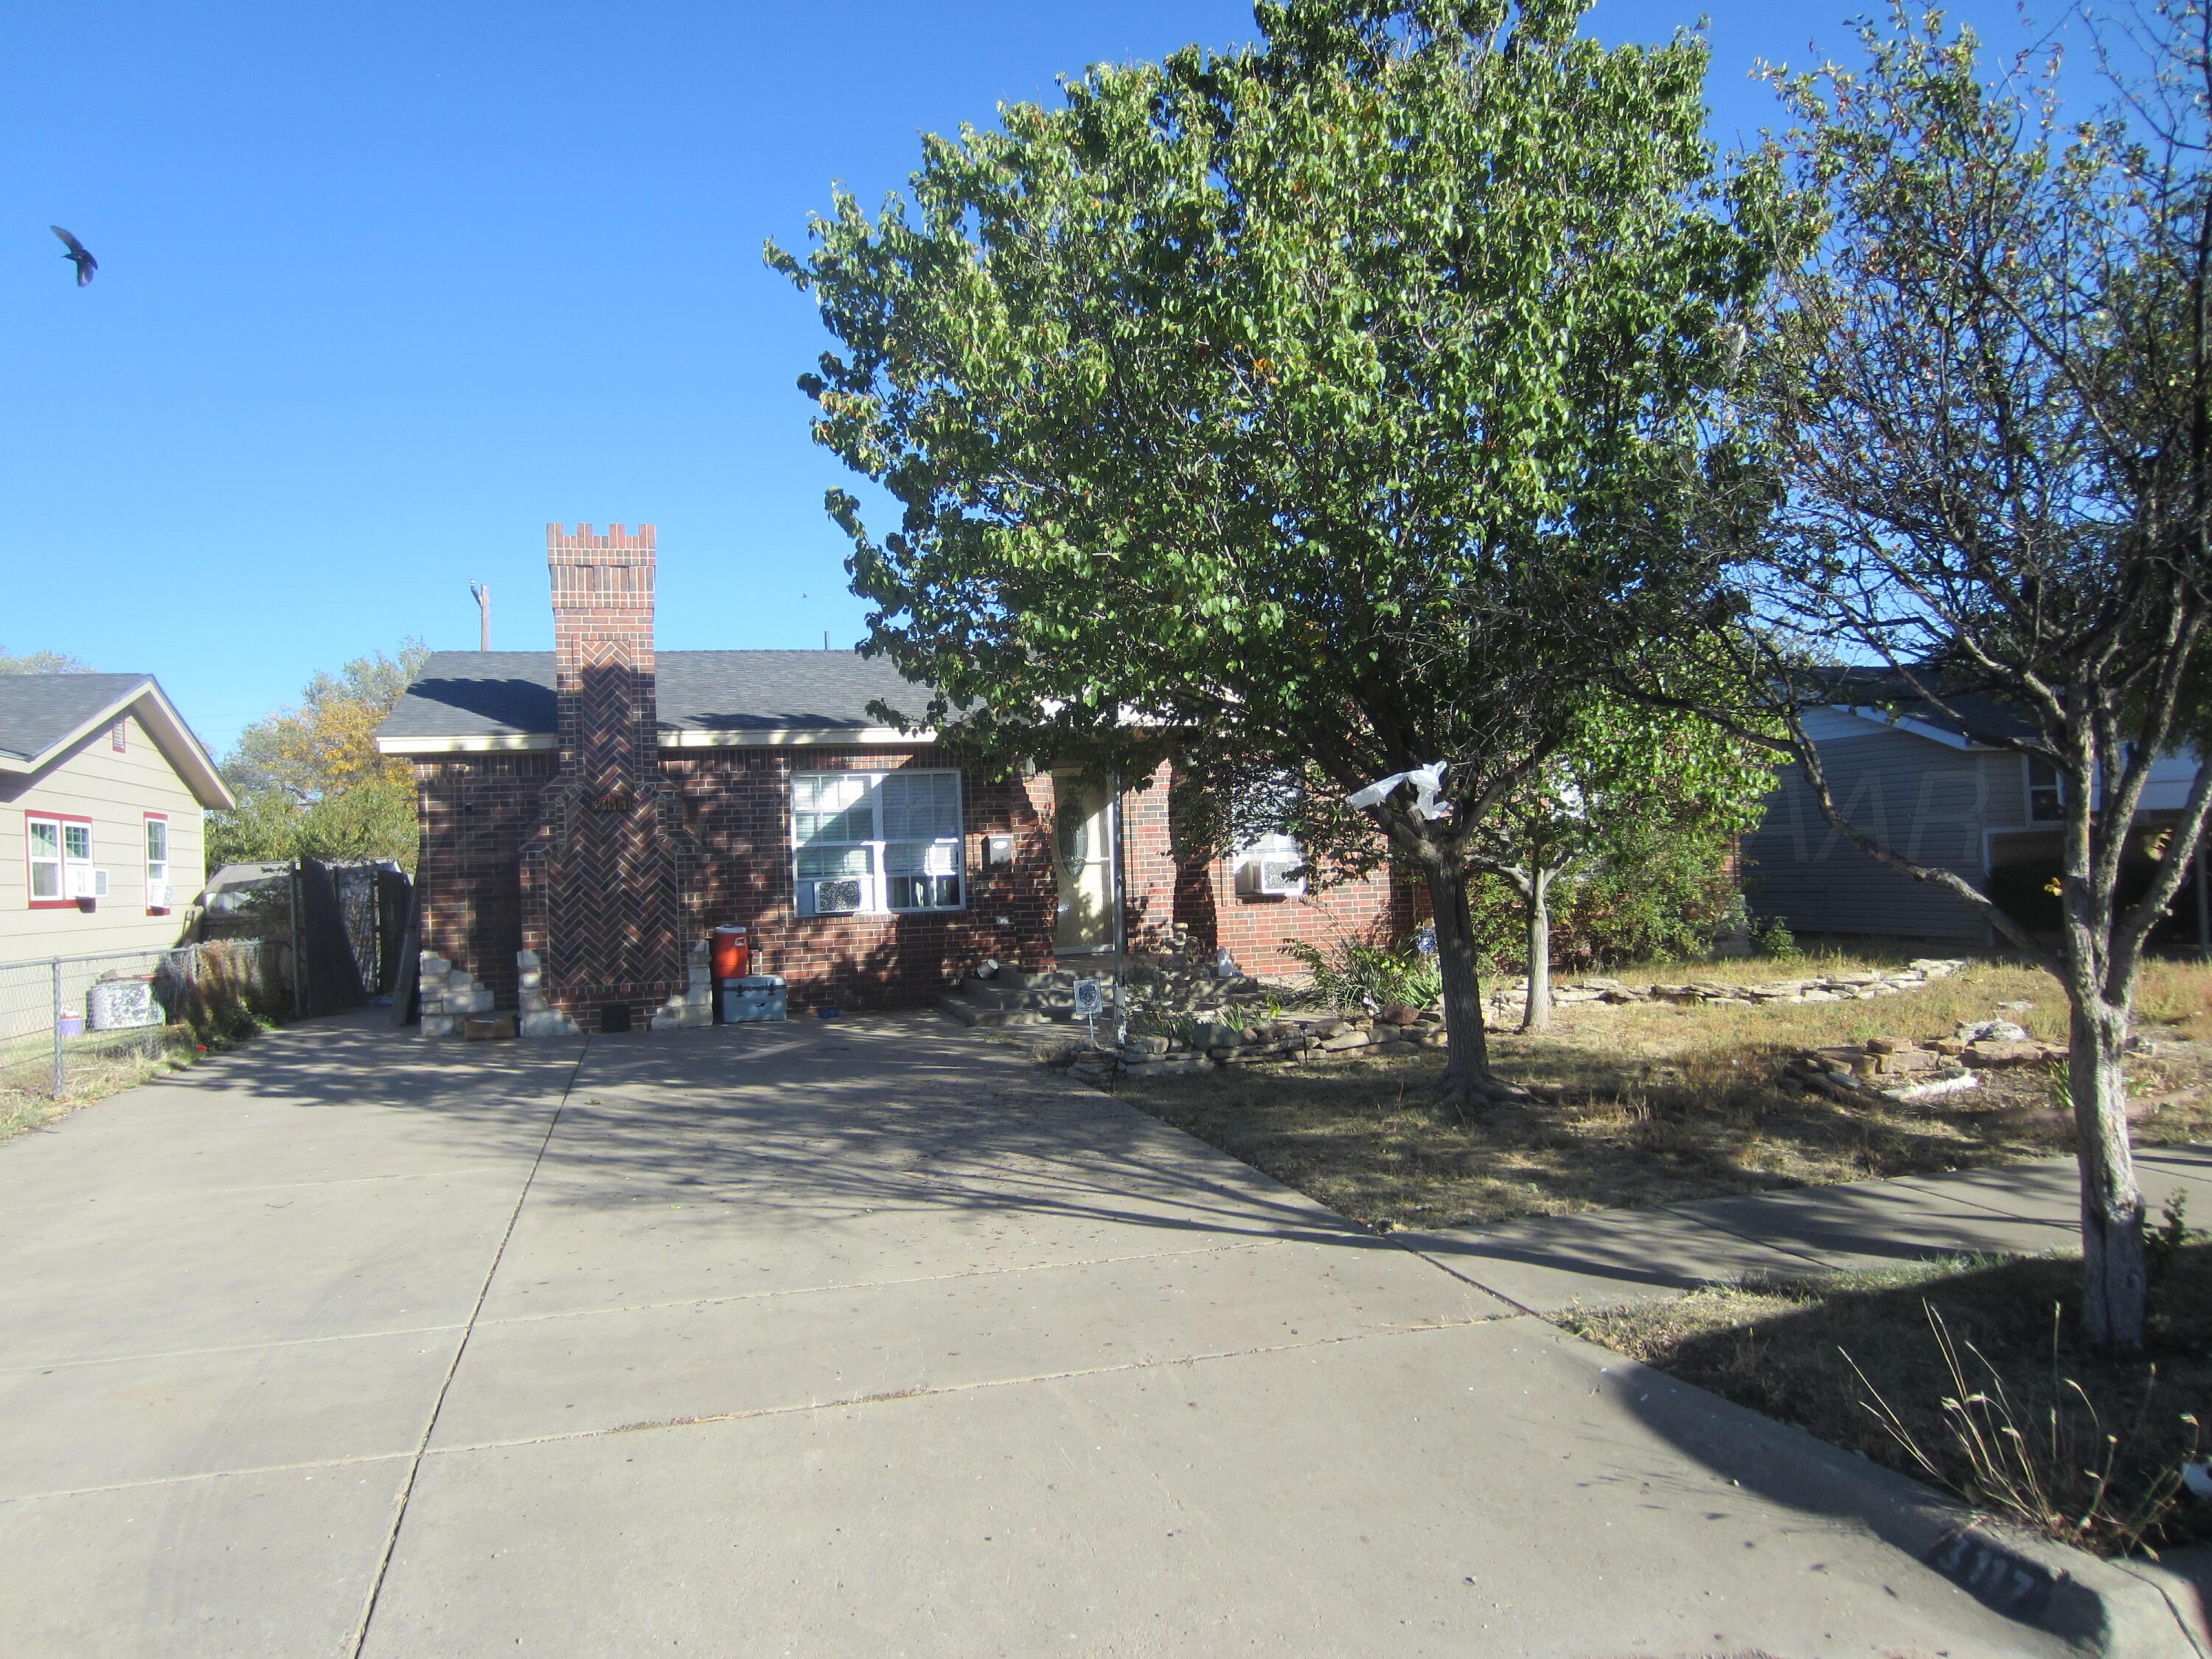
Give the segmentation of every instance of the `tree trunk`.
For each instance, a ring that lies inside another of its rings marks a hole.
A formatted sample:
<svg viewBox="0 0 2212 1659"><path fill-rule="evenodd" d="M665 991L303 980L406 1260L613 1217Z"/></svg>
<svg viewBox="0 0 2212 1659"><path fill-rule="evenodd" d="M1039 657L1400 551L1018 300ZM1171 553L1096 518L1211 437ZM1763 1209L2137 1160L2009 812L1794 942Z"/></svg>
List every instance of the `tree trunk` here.
<svg viewBox="0 0 2212 1659"><path fill-rule="evenodd" d="M1528 963L1527 989L1522 1031L1542 1030L1549 1026L1552 1007L1549 968L1549 933L1548 896L1551 872L1540 866L1532 866L1525 894Z"/></svg>
<svg viewBox="0 0 2212 1659"><path fill-rule="evenodd" d="M1457 869L1431 868L1427 877L1443 987L1443 1002L1448 1042L1446 1069L1440 1087L1455 1100L1480 1100L1489 1073L1473 920L1463 873Z"/></svg>
<svg viewBox="0 0 2212 1659"><path fill-rule="evenodd" d="M2146 1332L2148 1285L2142 1198L2134 1174L2125 1110L2126 1090L2123 1059L2130 1032L2127 1010L2072 998L2069 1072L2078 1135L2083 1265L2082 1330L2086 1341L2100 1352L2129 1356L2142 1350Z"/></svg>

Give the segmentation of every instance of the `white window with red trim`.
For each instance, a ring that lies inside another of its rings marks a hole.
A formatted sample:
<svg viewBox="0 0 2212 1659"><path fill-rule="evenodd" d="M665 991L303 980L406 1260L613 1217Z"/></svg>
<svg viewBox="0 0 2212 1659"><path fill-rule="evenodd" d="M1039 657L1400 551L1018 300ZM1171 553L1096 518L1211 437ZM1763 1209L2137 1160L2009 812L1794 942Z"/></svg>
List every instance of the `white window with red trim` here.
<svg viewBox="0 0 2212 1659"><path fill-rule="evenodd" d="M805 916L959 910L964 902L964 846L961 779L957 771L910 768L890 772L854 770L794 774L790 789L798 914Z"/></svg>
<svg viewBox="0 0 2212 1659"><path fill-rule="evenodd" d="M149 914L166 914L171 908L169 867L168 824L166 814L149 811L144 814L146 908Z"/></svg>
<svg viewBox="0 0 2212 1659"><path fill-rule="evenodd" d="M32 908L67 908L92 891L95 876L93 863L91 819L70 816L30 812L25 817L28 902Z"/></svg>

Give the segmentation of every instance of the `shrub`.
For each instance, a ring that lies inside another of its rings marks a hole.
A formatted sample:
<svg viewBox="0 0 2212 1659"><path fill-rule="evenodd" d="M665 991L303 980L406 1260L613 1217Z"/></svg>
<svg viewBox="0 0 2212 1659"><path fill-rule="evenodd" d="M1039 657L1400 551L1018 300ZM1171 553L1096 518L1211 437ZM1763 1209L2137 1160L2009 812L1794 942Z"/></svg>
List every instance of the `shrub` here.
<svg viewBox="0 0 2212 1659"><path fill-rule="evenodd" d="M1727 837L1656 831L1628 838L1625 852L1598 867L1554 882L1549 900L1553 964L1565 972L1577 972L1625 961L1658 961L1703 956L1741 902L1737 883L1729 866ZM1526 970L1526 931L1522 900L1508 882L1486 875L1469 885L1479 946L1489 964L1512 971Z"/></svg>
<svg viewBox="0 0 2212 1659"><path fill-rule="evenodd" d="M1442 994L1441 973L1435 957L1411 941L1387 944L1363 941L1347 937L1333 941L1327 950L1303 941L1285 946L1311 974L1314 995L1333 1007L1347 1008L1401 1003L1424 1007L1437 1001Z"/></svg>
<svg viewBox="0 0 2212 1659"><path fill-rule="evenodd" d="M161 995L173 1018L189 1029L196 1043L207 1048L226 1047L251 1033L261 1024L258 956L251 942L211 941L171 960L163 971Z"/></svg>
<svg viewBox="0 0 2212 1659"><path fill-rule="evenodd" d="M1754 949L1762 956L1779 959L1793 959L1802 955L1792 933L1779 915L1771 915L1757 920L1752 927L1752 938Z"/></svg>

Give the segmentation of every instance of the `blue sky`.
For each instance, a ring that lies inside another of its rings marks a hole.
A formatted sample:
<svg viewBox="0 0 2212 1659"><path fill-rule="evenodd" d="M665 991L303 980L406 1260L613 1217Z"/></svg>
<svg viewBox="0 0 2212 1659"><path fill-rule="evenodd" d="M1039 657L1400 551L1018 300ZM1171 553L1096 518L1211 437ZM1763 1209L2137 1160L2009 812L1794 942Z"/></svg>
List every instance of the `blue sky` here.
<svg viewBox="0 0 2212 1659"><path fill-rule="evenodd" d="M863 631L821 496L844 475L805 435L809 407L793 384L826 343L805 301L760 264L764 235L796 246L838 179L872 202L911 170L920 131L989 120L999 100L1054 97L1054 76L1089 64L1251 39L1251 9L1237 0L1119 0L1115 3L818 3L808 6L517 3L240 4L18 0L0 13L0 644L64 650L104 670L154 672L214 747L295 695L310 672L416 635L442 648L475 645L471 579L492 584L496 647L550 647L542 527L550 520L659 524L664 648L849 646ZM1800 63L1844 44L1849 5L1725 3L1711 14L1716 133L1725 138L1773 118L1747 72L1759 56ZM1600 3L1589 27L1604 40L1662 39L1696 13L1652 0ZM75 289L49 222L76 231L103 264L92 288ZM2016 40L2013 11L1980 0L1953 13Z"/></svg>

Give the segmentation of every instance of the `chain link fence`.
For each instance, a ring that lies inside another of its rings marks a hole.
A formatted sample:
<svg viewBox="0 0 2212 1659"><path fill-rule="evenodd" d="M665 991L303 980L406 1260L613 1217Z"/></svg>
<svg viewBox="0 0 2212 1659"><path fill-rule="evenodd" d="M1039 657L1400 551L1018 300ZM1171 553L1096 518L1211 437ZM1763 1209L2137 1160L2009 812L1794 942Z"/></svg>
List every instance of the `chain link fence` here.
<svg viewBox="0 0 2212 1659"><path fill-rule="evenodd" d="M235 1036L255 1018L290 1012L293 951L284 939L233 938L172 947L0 963L0 1092L56 1099L101 1091L183 1045L194 1047Z"/></svg>

